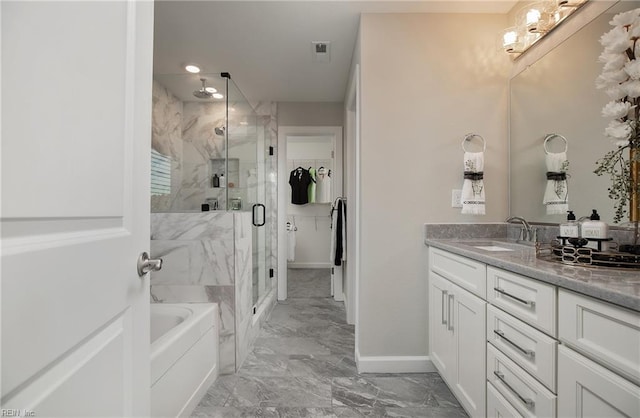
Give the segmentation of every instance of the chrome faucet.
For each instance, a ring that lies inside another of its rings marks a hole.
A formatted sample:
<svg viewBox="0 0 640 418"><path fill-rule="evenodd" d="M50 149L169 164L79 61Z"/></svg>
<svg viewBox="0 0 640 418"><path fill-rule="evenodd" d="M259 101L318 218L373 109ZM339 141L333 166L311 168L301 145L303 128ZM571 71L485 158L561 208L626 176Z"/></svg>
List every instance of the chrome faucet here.
<svg viewBox="0 0 640 418"><path fill-rule="evenodd" d="M523 217L514 216L506 219L506 223L515 223L519 222L523 225L520 231L520 241L528 241L537 239L536 234L537 231L531 227L531 226Z"/></svg>

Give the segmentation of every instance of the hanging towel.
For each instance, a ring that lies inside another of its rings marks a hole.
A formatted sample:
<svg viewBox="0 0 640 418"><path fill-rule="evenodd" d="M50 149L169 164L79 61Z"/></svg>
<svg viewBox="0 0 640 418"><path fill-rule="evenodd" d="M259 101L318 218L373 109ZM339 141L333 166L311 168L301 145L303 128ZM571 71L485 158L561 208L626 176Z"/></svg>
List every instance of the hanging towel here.
<svg viewBox="0 0 640 418"><path fill-rule="evenodd" d="M485 196L483 175L484 163L484 152L464 152L464 180L461 193L462 205L462 214L485 215Z"/></svg>
<svg viewBox="0 0 640 418"><path fill-rule="evenodd" d="M546 207L546 214L564 214L569 210L568 199L567 171L568 167L568 161L566 152L560 152L556 153L546 153L545 158L547 171L546 175L547 179L543 202Z"/></svg>
<svg viewBox="0 0 640 418"><path fill-rule="evenodd" d="M295 225L291 224L291 222L287 222L286 228L287 232L287 238L288 248L287 257L287 261L291 262L295 261L296 234L296 229Z"/></svg>
<svg viewBox="0 0 640 418"><path fill-rule="evenodd" d="M332 203L331 190L331 183L330 170L323 167L317 168L316 177L316 203Z"/></svg>
<svg viewBox="0 0 640 418"><path fill-rule="evenodd" d="M330 260L333 265L338 266L342 266L342 261L346 261L346 201L339 197L334 204L331 211L332 229L331 239Z"/></svg>

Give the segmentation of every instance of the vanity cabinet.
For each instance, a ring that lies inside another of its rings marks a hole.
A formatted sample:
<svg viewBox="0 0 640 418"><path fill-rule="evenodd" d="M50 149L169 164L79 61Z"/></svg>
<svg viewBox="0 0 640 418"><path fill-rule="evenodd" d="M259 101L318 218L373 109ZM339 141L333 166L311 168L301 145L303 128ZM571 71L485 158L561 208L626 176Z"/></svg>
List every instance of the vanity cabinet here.
<svg viewBox="0 0 640 418"><path fill-rule="evenodd" d="M640 314L614 305L561 289L559 293L559 339L563 343L558 350L558 399L559 416L640 417L640 332Z"/></svg>
<svg viewBox="0 0 640 418"><path fill-rule="evenodd" d="M464 262L459 264L455 261L458 256L450 257L448 253L438 254L434 259L430 250L431 269L429 276L429 316L430 356L435 366L465 410L473 417L484 417L486 412L485 351L486 302L475 294L459 286L455 281L457 277L464 276L461 271L469 270L477 272L475 262L463 258ZM471 284L471 288L477 288L467 275L464 281L467 285ZM484 275L476 275L477 279L485 283ZM480 271L485 271L484 265L480 265Z"/></svg>
<svg viewBox="0 0 640 418"><path fill-rule="evenodd" d="M430 354L432 361L470 416L505 417L640 417L640 313L534 279L436 248L429 247L429 324ZM480 352L485 354L484 360L480 361Z"/></svg>

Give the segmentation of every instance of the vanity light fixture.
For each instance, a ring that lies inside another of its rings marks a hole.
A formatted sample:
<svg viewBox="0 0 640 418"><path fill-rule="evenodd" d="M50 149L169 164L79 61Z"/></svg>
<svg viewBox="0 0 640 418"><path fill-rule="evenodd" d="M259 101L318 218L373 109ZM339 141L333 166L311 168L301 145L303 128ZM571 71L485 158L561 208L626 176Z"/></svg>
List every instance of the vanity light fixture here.
<svg viewBox="0 0 640 418"><path fill-rule="evenodd" d="M509 54L520 54L524 52L547 33L553 29L571 14L584 4L588 0L546 0L529 4L516 13L516 25L502 31L500 42L502 49Z"/></svg>
<svg viewBox="0 0 640 418"><path fill-rule="evenodd" d="M199 67L197 65L193 64L188 64L184 67L187 72L195 74L199 73L201 71Z"/></svg>

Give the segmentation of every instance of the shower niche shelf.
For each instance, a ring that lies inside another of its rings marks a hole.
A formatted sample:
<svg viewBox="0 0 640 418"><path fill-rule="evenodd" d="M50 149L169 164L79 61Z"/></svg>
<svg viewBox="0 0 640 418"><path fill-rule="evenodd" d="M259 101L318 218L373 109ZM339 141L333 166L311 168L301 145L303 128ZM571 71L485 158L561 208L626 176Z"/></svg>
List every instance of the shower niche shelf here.
<svg viewBox="0 0 640 418"><path fill-rule="evenodd" d="M240 187L239 181L240 165L240 160L237 158L228 158L228 172L226 172L225 161L227 160L223 158L215 158L209 160L209 187L213 189L213 178L214 174L220 175L224 173L225 177L226 185L220 184L220 188L228 187L229 188L235 188Z"/></svg>

